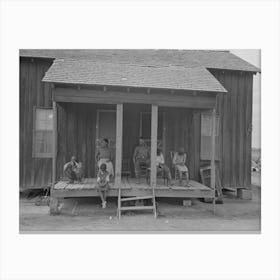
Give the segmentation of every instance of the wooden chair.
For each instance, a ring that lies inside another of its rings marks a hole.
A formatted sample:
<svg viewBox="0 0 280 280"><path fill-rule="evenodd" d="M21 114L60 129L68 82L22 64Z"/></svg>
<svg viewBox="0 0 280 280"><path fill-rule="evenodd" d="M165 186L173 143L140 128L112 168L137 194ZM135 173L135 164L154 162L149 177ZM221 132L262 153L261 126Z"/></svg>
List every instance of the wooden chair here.
<svg viewBox="0 0 280 280"><path fill-rule="evenodd" d="M164 185L167 185L168 179L168 178L165 174L163 170L159 170L158 172L157 170L157 178L163 179ZM147 174L146 181L147 179L147 184L150 184L150 176L151 168L149 168L151 167L147 168Z"/></svg>
<svg viewBox="0 0 280 280"><path fill-rule="evenodd" d="M131 178L131 170L130 163L130 159L126 159L128 158L122 160L122 176L124 176L128 179L130 176Z"/></svg>
<svg viewBox="0 0 280 280"><path fill-rule="evenodd" d="M207 166L209 165L200 168L200 175L202 184L207 185L205 186L211 187L211 166ZM215 185L216 191L218 196L222 196L222 188L220 176L219 169L216 165L215 168Z"/></svg>

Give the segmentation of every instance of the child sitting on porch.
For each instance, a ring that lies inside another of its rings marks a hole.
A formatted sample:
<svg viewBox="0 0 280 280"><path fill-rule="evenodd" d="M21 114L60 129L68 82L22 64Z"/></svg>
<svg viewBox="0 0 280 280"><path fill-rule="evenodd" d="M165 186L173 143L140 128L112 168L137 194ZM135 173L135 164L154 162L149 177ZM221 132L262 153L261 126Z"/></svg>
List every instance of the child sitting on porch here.
<svg viewBox="0 0 280 280"><path fill-rule="evenodd" d="M76 157L75 156L71 156L71 161L65 164L63 169L64 171L65 176L69 179L69 183L74 183L74 181L82 182L83 171L82 168L82 163L78 161Z"/></svg>
<svg viewBox="0 0 280 280"><path fill-rule="evenodd" d="M110 174L107 170L107 167L105 163L101 164L101 165L97 175L97 181L98 185L97 186L98 190L102 203L102 208L106 208L106 197L109 186Z"/></svg>
<svg viewBox="0 0 280 280"><path fill-rule="evenodd" d="M187 186L188 186L189 180L189 176L188 169L186 165L186 154L183 147L180 147L178 152L175 152L173 159L173 164L175 167L175 172L178 172L179 176L179 184L181 185L182 183L183 173L185 173L186 185Z"/></svg>

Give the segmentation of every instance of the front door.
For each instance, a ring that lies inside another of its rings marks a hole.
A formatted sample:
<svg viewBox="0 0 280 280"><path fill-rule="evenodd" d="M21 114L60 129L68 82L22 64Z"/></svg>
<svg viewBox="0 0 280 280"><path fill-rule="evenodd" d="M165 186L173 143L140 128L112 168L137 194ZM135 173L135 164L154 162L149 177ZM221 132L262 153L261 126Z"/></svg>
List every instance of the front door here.
<svg viewBox="0 0 280 280"><path fill-rule="evenodd" d="M114 152L115 151L116 135L116 111L114 110L97 110L96 133L95 152L100 146L101 140L106 137L109 141L109 146L113 151Z"/></svg>

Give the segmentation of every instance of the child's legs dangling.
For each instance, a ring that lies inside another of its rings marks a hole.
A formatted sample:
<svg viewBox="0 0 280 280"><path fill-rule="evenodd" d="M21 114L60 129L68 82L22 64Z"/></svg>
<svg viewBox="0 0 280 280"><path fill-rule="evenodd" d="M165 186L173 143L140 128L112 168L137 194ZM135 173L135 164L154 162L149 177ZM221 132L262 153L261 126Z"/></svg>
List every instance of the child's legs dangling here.
<svg viewBox="0 0 280 280"><path fill-rule="evenodd" d="M98 190L99 195L101 199L102 203L102 205L105 201L104 197L103 192L102 190Z"/></svg>

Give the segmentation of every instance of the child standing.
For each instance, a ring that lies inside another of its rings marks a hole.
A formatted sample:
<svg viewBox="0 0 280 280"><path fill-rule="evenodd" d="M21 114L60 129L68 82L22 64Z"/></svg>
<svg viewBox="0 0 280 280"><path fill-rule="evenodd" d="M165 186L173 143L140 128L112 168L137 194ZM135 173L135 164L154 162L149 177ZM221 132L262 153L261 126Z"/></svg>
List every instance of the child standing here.
<svg viewBox="0 0 280 280"><path fill-rule="evenodd" d="M188 185L189 181L189 176L188 169L186 165L186 154L183 147L180 147L178 152L175 153L173 159L173 163L175 167L175 172L178 172L179 174L179 181L180 185L182 184L182 180L183 174L184 172L186 175L186 186Z"/></svg>
<svg viewBox="0 0 280 280"><path fill-rule="evenodd" d="M110 174L107 170L107 167L105 163L100 164L100 168L97 175L98 190L100 197L102 201L102 208L106 208L106 197L109 186Z"/></svg>

